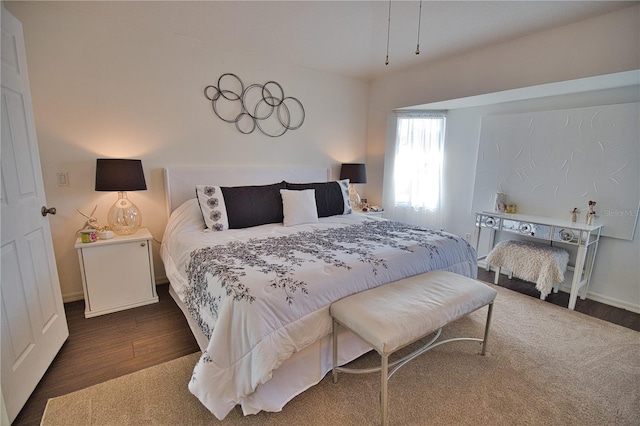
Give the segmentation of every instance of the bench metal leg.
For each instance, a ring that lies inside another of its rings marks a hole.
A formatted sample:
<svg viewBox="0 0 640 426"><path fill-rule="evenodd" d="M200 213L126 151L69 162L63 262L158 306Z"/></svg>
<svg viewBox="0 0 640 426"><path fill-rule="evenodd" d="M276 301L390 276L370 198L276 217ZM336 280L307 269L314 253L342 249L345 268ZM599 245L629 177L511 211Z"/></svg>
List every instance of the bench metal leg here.
<svg viewBox="0 0 640 426"><path fill-rule="evenodd" d="M384 426L388 426L388 366L389 368L388 359L388 355L384 354L381 354L381 387L380 396L381 424Z"/></svg>
<svg viewBox="0 0 640 426"><path fill-rule="evenodd" d="M486 323L485 327L485 331L482 343L482 349L481 353L484 357L486 354L486 349L488 336L491 322L494 303L495 302L491 302L488 306L488 311Z"/></svg>
<svg viewBox="0 0 640 426"><path fill-rule="evenodd" d="M338 352L338 332L337 334L338 322L333 318L332 336L333 340L333 362L332 367L333 382L337 384L338 378L337 364Z"/></svg>

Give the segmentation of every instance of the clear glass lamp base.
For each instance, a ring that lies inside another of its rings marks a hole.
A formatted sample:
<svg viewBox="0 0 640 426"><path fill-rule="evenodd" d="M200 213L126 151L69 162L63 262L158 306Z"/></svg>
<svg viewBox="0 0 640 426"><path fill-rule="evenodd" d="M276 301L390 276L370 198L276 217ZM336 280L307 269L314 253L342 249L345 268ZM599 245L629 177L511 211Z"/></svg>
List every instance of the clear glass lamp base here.
<svg viewBox="0 0 640 426"><path fill-rule="evenodd" d="M349 195L351 206L354 209L360 209L361 203L361 198L359 194L355 188L353 184L350 183L349 190Z"/></svg>
<svg viewBox="0 0 640 426"><path fill-rule="evenodd" d="M128 235L133 234L140 229L142 221L142 216L136 205L127 198L126 192L118 192L118 199L114 205L110 209L107 215L107 221L110 228L112 230L119 235Z"/></svg>

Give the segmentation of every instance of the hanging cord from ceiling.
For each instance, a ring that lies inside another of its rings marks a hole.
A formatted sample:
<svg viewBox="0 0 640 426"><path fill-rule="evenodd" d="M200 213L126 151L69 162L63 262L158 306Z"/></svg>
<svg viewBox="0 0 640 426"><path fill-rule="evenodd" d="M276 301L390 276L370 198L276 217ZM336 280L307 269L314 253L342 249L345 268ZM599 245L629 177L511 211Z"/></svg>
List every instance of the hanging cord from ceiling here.
<svg viewBox="0 0 640 426"><path fill-rule="evenodd" d="M417 42L417 46L415 52L416 56L420 54L420 45L419 47L420 39L421 17L422 4L422 0L420 0L419 5L419 12L418 27Z"/></svg>
<svg viewBox="0 0 640 426"><path fill-rule="evenodd" d="M385 65L388 65L389 63L389 48L390 30L391 10L391 0L389 0L388 22L388 28L387 43L386 56Z"/></svg>
<svg viewBox="0 0 640 426"><path fill-rule="evenodd" d="M389 65L389 56L390 34L391 10L391 4L392 0L389 0L388 15L387 41L385 65ZM420 54L420 38L421 24L422 4L422 0L419 0L419 10L417 32L417 43L415 52L416 56Z"/></svg>

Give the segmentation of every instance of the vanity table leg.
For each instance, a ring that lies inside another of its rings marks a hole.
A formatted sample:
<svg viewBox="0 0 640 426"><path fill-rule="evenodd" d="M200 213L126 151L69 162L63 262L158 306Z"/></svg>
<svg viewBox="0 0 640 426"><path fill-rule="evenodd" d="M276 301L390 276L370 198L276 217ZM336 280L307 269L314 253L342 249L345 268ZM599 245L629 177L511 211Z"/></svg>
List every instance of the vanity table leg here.
<svg viewBox="0 0 640 426"><path fill-rule="evenodd" d="M585 283L582 288L579 295L582 300L585 300L588 292L588 288L590 283L591 278L597 250L598 246L598 241L595 241L592 245L587 248L587 260L585 266Z"/></svg>
<svg viewBox="0 0 640 426"><path fill-rule="evenodd" d="M582 278L585 260L587 251L585 246L580 245L578 248L574 270L572 284L571 288L568 308L571 310L574 310Z"/></svg>
<svg viewBox="0 0 640 426"><path fill-rule="evenodd" d="M495 243L495 239L496 231L493 227L490 231L489 238L488 249L489 253L493 248Z"/></svg>
<svg viewBox="0 0 640 426"><path fill-rule="evenodd" d="M477 254L477 260L479 261L486 258L488 254L493 248L494 243L495 239L495 229L488 229L489 232L487 248L487 254L481 255L479 253L479 249L483 227L477 223L476 228L474 233L475 239L475 247ZM490 270L490 265L486 264L485 268L488 273Z"/></svg>

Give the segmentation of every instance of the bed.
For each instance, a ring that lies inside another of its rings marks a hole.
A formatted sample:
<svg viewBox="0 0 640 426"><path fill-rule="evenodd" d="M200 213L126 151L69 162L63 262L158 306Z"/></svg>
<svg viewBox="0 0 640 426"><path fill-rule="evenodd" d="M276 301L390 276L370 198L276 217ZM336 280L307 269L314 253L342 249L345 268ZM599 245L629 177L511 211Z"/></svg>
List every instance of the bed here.
<svg viewBox="0 0 640 426"><path fill-rule="evenodd" d="M169 217L160 250L170 284L170 293L185 314L202 352L189 384L190 391L221 421L238 404L245 415L266 411L280 411L289 400L320 381L332 367L330 303L349 295L432 270L447 270L473 278L477 275L476 251L463 238L446 232L418 228L352 211L348 201L347 181L331 181L330 170L321 168L217 168L165 168L166 199ZM339 334L339 364L345 364L372 349L347 330Z"/></svg>

